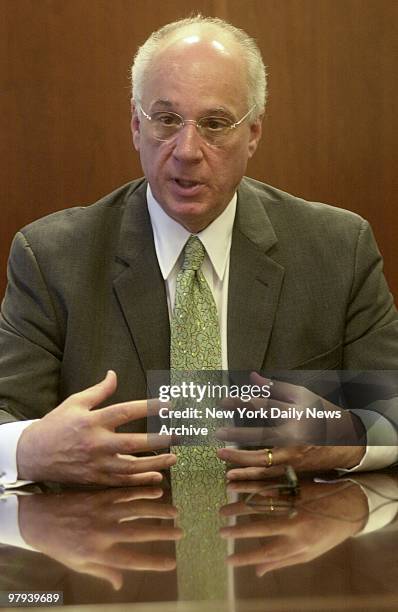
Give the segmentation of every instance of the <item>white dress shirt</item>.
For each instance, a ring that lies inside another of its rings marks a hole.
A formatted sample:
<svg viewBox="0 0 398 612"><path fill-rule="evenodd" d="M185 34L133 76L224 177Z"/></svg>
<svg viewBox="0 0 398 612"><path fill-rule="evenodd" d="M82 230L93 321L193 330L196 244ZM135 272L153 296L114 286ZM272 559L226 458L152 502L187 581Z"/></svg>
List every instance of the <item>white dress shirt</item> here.
<svg viewBox="0 0 398 612"><path fill-rule="evenodd" d="M205 247L206 253L201 269L212 292L217 308L221 336L222 366L224 370L228 370L227 343L227 319L230 251L232 239L232 233L236 210L237 198L236 193L225 210L207 227L196 235ZM168 216L154 198L148 183L147 192L147 199L149 212L154 235L156 253L162 275L165 282L170 320L174 306L177 276L183 262L183 250L187 241L192 234L175 220Z"/></svg>

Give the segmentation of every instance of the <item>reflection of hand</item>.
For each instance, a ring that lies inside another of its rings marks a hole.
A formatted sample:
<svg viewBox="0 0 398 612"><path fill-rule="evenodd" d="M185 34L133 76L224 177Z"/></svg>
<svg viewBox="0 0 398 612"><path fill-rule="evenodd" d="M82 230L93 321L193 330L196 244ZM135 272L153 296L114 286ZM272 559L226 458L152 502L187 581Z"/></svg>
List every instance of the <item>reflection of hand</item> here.
<svg viewBox="0 0 398 612"><path fill-rule="evenodd" d="M250 521L221 529L221 537L234 539L249 538L264 538L261 545L249 552L232 554L227 560L230 565L237 566L256 565L256 575L260 576L269 571L310 561L322 555L362 529L368 515L367 498L358 484L344 482L333 484L322 484L310 482L301 484L301 495L296 507L297 513L291 517L274 514L264 515L260 505L250 506L241 501L224 506L220 511L223 516L247 516ZM229 484L229 490L245 493L259 492L255 499L259 502L273 497L270 491L261 493L261 483L242 482Z"/></svg>
<svg viewBox="0 0 398 612"><path fill-rule="evenodd" d="M329 419L325 426L324 440L336 440L335 445L323 446L307 442L320 441L321 434L317 420L298 419L273 419L273 426L262 427L230 428L218 429L217 436L222 440L257 446L272 447L272 466L269 466L269 456L262 450L240 450L228 447L218 450L218 457L242 468L228 471L227 477L231 480L259 479L279 475L283 470L282 465L290 464L298 471L327 470L337 468L352 468L360 462L365 452L365 446L356 443L362 430L362 426L358 418L350 412L342 410L306 388L279 381L273 381L272 400L252 399L250 407L254 409L271 405L286 411L294 407L314 407L318 409L340 411L341 419ZM270 381L253 372L251 379L254 384L262 385ZM228 400L228 406L232 403L239 404L239 400ZM349 440L352 445L348 445Z"/></svg>
<svg viewBox="0 0 398 612"><path fill-rule="evenodd" d="M134 549L133 544L154 541L171 541L179 539L182 533L180 529L156 523L151 525L138 519L174 519L178 512L173 506L157 501L163 494L162 489L149 487L125 489L111 489L103 491L77 492L65 492L60 495L50 494L19 497L19 520L21 533L25 541L34 548L77 572L92 575L109 581L115 589L121 588L123 582L121 570L137 570L168 571L175 568L175 559L161 554L145 554Z"/></svg>
<svg viewBox="0 0 398 612"><path fill-rule="evenodd" d="M39 420L27 427L22 434L17 447L18 478L26 480L43 480L67 483L96 484L111 486L146 485L161 482L162 476L158 470L166 469L175 463L176 459L175 455L167 454L145 457L136 457L130 453L149 451L167 446L168 442L165 436L152 436L149 443L147 434L133 433L115 433L115 428L129 421L146 417L148 412L148 401L133 401L117 404L98 410L92 410L115 392L117 384L115 372L110 371L104 380L92 387L70 396L63 403Z"/></svg>

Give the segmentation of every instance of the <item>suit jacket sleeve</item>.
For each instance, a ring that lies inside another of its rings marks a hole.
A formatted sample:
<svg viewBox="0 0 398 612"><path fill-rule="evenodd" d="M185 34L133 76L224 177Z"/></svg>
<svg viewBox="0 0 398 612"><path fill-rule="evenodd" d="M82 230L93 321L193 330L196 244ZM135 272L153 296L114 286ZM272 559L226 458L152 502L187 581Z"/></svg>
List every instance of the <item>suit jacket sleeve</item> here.
<svg viewBox="0 0 398 612"><path fill-rule="evenodd" d="M389 290L383 272L383 261L377 247L371 228L367 222L363 221L358 237L355 260L352 286L346 316L343 362L343 369L382 370L398 370L398 318L392 295Z"/></svg>
<svg viewBox="0 0 398 612"><path fill-rule="evenodd" d="M0 329L0 423L8 422L13 420L39 418L57 405L59 372L62 355L63 340L60 336L60 328L51 298L33 251L22 233L18 233L13 241L8 266L8 286L1 310Z"/></svg>
<svg viewBox="0 0 398 612"><path fill-rule="evenodd" d="M369 224L363 220L357 243L353 283L347 313L343 359L343 386L348 405L358 410L357 414L360 416L361 408L371 410L382 415L398 430L398 318L392 295L389 291L383 272L383 263ZM383 438L377 443L383 445Z"/></svg>

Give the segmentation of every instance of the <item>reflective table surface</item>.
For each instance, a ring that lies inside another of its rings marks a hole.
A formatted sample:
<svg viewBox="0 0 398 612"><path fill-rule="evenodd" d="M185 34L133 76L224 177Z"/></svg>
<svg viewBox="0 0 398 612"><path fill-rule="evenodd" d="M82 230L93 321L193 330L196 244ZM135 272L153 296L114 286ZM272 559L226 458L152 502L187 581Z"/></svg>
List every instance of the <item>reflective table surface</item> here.
<svg viewBox="0 0 398 612"><path fill-rule="evenodd" d="M277 489L277 482L241 482L228 485L222 479L214 490L214 477L202 475L177 489L168 476L163 487L105 489L69 488L48 484L25 487L16 504L21 546L10 545L10 536L0 524L0 588L3 608L8 609L4 599L5 593L58 591L63 593L63 606L71 609L152 611L197 610L222 611L389 610L398 610L398 471L356 475L354 480L336 480L334 474L325 475L328 482L315 482L311 475L301 478L295 496Z"/></svg>

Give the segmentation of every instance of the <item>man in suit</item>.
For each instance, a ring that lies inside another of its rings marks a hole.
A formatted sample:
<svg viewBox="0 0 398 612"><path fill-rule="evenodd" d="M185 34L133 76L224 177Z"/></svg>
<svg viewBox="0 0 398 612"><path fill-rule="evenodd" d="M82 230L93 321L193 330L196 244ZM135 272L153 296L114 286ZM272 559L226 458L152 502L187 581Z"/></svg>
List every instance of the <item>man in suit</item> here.
<svg viewBox="0 0 398 612"><path fill-rule="evenodd" d="M236 370L281 369L396 369L398 365L398 318L382 273L382 262L367 222L353 214L320 204L311 204L243 176L248 159L253 155L260 139L266 92L264 65L255 43L246 34L221 21L198 17L165 26L139 49L133 67L132 132L134 145L139 154L146 179L127 184L91 207L69 209L31 224L15 237L10 257L8 290L2 307L0 334L0 435L8 436L8 473L23 479L126 485L160 481L160 471L176 462L174 453L136 457L136 453L155 450L144 432L147 370L169 369L170 334L176 283L184 246L191 234L198 235L206 251L203 272L216 304L220 328L223 367ZM229 478L259 477L288 461L300 469L382 467L396 461L396 433L386 412L382 419L388 447L381 460L363 446L281 448L270 451L219 449L219 456L240 466ZM348 426L361 427L355 415L348 415ZM369 429L380 415L361 420Z"/></svg>

